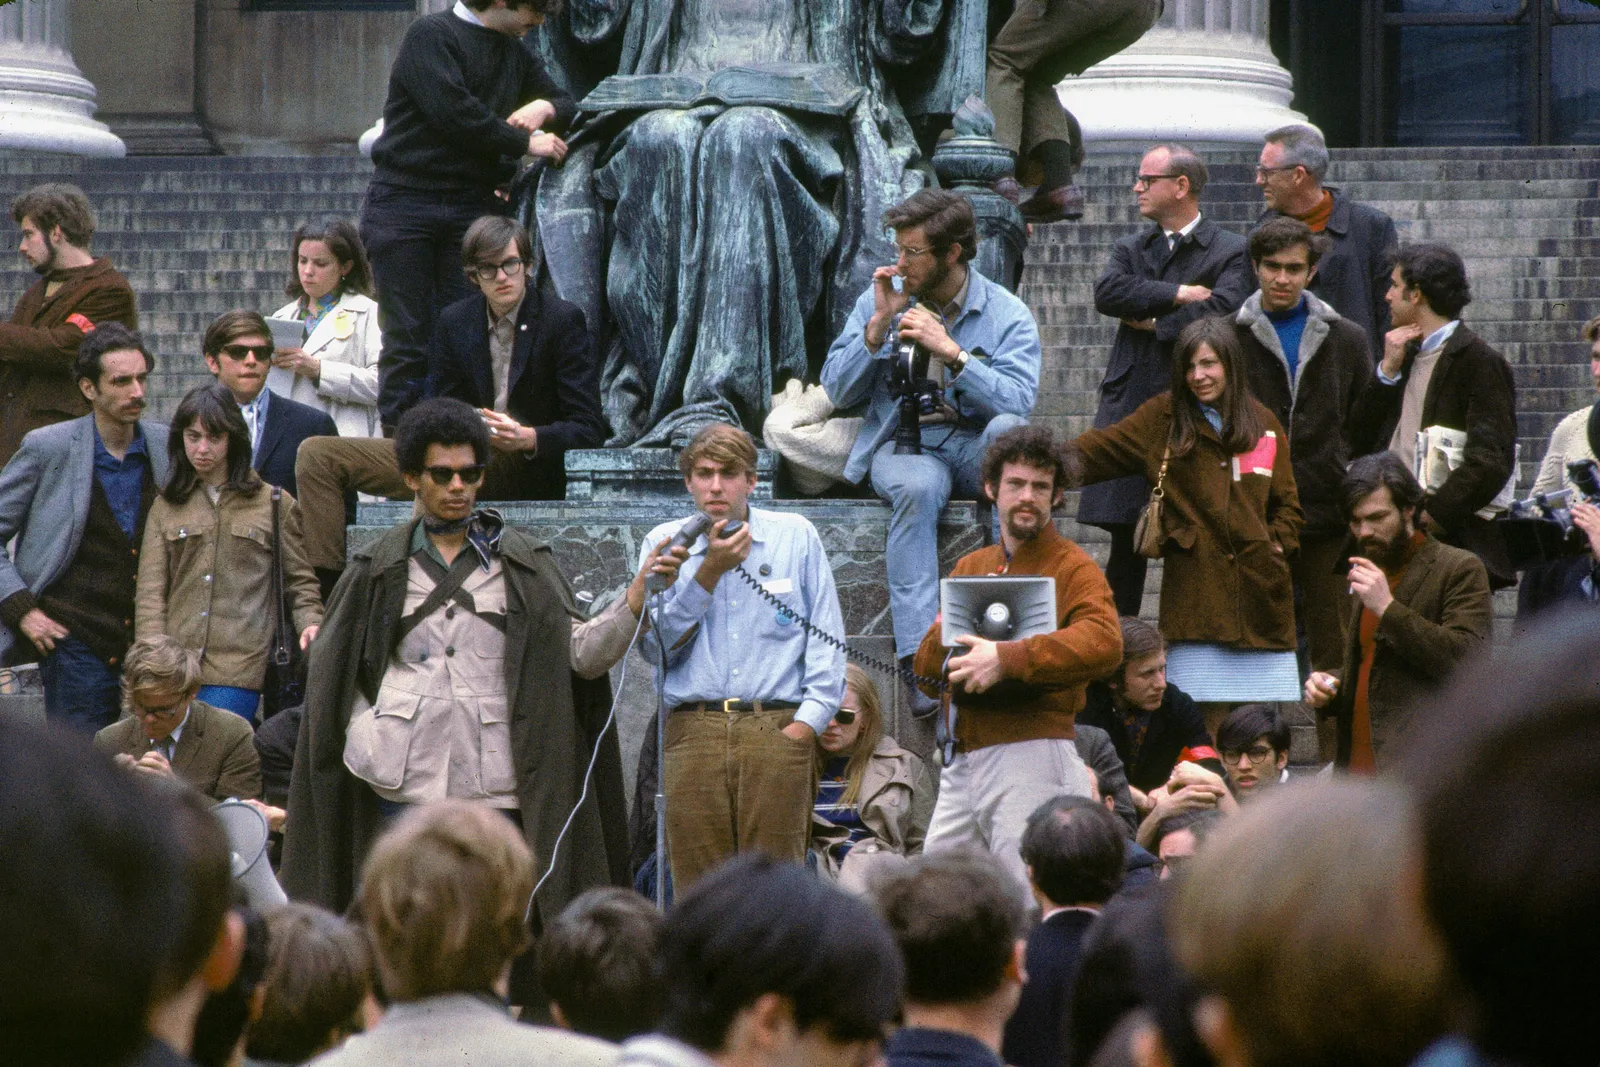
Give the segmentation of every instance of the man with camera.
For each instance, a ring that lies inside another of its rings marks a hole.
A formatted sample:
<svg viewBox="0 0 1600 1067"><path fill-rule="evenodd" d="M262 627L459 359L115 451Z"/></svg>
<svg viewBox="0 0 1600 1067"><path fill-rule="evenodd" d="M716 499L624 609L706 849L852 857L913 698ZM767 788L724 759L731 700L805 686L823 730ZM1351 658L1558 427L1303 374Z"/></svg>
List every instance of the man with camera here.
<svg viewBox="0 0 1600 1067"><path fill-rule="evenodd" d="M1313 671L1304 686L1305 703L1337 722L1337 765L1356 773L1371 773L1380 765L1393 764L1399 753L1385 745L1401 735L1410 717L1457 667L1486 643L1491 630L1491 595L1486 567L1473 553L1444 544L1425 531L1418 517L1426 501L1422 487L1396 454L1382 451L1353 461L1343 483L1343 506L1356 552L1350 559L1349 590L1358 599L1348 626L1344 667L1339 673Z"/></svg>
<svg viewBox="0 0 1600 1067"><path fill-rule="evenodd" d="M884 214L884 226L894 231L898 262L876 269L872 287L859 298L842 332L831 347L820 378L828 395L839 409L870 402L843 476L854 483L870 475L872 489L893 508L887 541L886 561L897 658L908 665L937 611L937 523L942 508L951 498L980 499L980 461L988 444L1002 432L1023 424L1035 401L1041 364L1040 340L1031 312L1016 296L970 267L977 243L975 216L966 198L944 190L922 190ZM933 712L933 703L912 690L914 714L925 717Z"/></svg>

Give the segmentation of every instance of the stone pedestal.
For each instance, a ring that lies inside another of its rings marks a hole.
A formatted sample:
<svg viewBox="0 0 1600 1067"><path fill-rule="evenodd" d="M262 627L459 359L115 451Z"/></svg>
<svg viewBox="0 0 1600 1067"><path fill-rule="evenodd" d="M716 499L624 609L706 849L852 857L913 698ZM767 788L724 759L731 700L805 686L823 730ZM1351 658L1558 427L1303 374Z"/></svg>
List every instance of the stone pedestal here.
<svg viewBox="0 0 1600 1067"><path fill-rule="evenodd" d="M1263 0L1166 0L1166 9L1157 24L1135 45L1059 85L1058 92L1065 106L1079 119L1088 151L1141 150L1156 141L1179 140L1200 148L1259 144L1264 133L1284 124L1307 121L1304 115L1291 109L1292 78L1271 53L1268 36L1268 4Z"/></svg>
<svg viewBox="0 0 1600 1067"><path fill-rule="evenodd" d="M601 606L622 592L635 573L646 534L657 524L686 516L692 508L680 476L675 497L656 497L644 490L630 498L581 501L484 503L500 511L508 523L547 543L580 602ZM889 616L884 556L890 512L887 505L875 500L778 500L760 505L805 516L818 530L833 569L849 644L881 659L893 661L893 639ZM620 694L617 718L628 794L631 798L638 751L656 708L652 667L635 651L611 672L612 684ZM946 507L939 524L940 573L946 575L960 556L982 546L975 503L955 502ZM901 705L898 681L870 670L883 698L885 731L909 749L930 758L933 744L931 723L914 722ZM357 525L349 530L351 550L412 517L412 503L361 503ZM661 450L597 450L610 457L648 456ZM598 481L601 493L623 486L619 477Z"/></svg>
<svg viewBox="0 0 1600 1067"><path fill-rule="evenodd" d="M17 0L0 6L0 148L25 149L91 156L118 157L126 155L125 145L105 125L93 119L96 96L94 86L81 74L70 53L68 0Z"/></svg>
<svg viewBox="0 0 1600 1067"><path fill-rule="evenodd" d="M618 448L613 449L571 450L564 455L567 478L566 500L573 501L613 503L622 502L660 501L678 510L670 514L683 515L688 507L683 475L677 465L677 453L667 448ZM763 448L757 454L757 484L750 497L758 501L771 500L779 462L778 453Z"/></svg>

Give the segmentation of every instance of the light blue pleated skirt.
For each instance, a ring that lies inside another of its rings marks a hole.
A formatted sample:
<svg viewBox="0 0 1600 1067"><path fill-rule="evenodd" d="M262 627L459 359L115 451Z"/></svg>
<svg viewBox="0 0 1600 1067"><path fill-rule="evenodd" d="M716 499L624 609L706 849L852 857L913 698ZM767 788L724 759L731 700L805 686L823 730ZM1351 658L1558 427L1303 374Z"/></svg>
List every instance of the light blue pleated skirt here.
<svg viewBox="0 0 1600 1067"><path fill-rule="evenodd" d="M1301 683L1296 655L1293 650L1279 651L1240 649L1210 643L1186 642L1169 645L1167 656L1167 680L1198 702L1252 702L1295 701L1301 699Z"/></svg>

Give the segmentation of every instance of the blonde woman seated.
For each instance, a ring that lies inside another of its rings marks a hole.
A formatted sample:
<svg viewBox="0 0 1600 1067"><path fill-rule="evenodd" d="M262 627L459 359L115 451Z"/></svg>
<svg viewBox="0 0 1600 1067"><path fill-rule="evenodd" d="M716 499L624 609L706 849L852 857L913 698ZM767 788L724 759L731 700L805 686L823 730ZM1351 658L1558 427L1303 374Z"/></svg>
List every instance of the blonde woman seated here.
<svg viewBox="0 0 1600 1067"><path fill-rule="evenodd" d="M866 869L887 855L908 856L920 853L936 795L922 760L883 734L880 697L875 684L863 669L852 663L847 665L846 688L839 710L819 738L819 788L814 808L811 848L819 867L847 887L863 888Z"/></svg>

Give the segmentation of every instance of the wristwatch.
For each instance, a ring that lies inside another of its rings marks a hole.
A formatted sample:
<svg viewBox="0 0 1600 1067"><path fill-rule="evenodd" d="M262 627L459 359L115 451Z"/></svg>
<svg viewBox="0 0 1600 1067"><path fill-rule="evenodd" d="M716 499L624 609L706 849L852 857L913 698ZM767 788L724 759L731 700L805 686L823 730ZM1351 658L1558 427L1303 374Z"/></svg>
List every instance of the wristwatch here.
<svg viewBox="0 0 1600 1067"><path fill-rule="evenodd" d="M965 368L972 355L965 349L961 349L953 362L953 367L956 374L961 373Z"/></svg>

